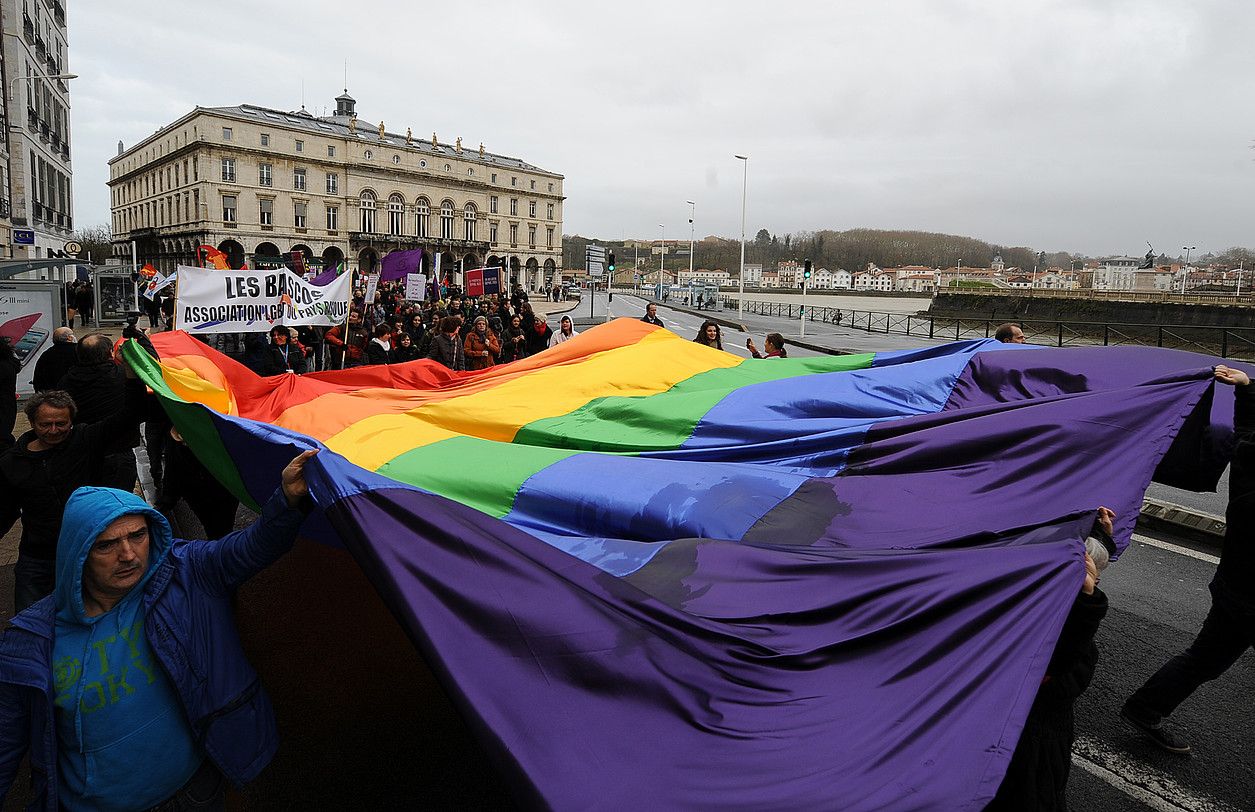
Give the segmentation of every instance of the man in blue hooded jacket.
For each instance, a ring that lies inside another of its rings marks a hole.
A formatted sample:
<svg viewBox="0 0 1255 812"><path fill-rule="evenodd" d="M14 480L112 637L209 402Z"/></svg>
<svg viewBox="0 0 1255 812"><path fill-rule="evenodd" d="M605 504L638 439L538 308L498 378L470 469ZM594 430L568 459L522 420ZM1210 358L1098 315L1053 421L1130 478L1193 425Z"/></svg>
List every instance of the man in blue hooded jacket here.
<svg viewBox="0 0 1255 812"><path fill-rule="evenodd" d="M295 541L308 491L303 468L316 451L305 451L284 468L280 485L254 524L210 543L175 540L164 517L133 494L109 488L83 487L75 491L66 505L57 552L56 591L15 617L0 642L0 798L7 793L23 755L30 751L35 810L121 810L222 808L223 776L238 787L256 776L276 752L277 734L271 705L241 647L232 617L231 597L238 586L287 552Z"/></svg>

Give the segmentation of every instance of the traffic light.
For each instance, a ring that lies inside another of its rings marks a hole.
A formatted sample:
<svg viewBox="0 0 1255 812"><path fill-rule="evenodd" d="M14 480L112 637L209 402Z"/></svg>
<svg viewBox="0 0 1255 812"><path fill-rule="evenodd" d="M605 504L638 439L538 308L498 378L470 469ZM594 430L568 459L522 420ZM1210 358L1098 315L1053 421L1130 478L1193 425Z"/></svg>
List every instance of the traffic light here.
<svg viewBox="0 0 1255 812"><path fill-rule="evenodd" d="M615 271L615 256L613 252L608 253L608 269L611 273Z"/></svg>
<svg viewBox="0 0 1255 812"><path fill-rule="evenodd" d="M812 273L812 261L808 259L804 261L804 269L803 276L804 280L810 280Z"/></svg>

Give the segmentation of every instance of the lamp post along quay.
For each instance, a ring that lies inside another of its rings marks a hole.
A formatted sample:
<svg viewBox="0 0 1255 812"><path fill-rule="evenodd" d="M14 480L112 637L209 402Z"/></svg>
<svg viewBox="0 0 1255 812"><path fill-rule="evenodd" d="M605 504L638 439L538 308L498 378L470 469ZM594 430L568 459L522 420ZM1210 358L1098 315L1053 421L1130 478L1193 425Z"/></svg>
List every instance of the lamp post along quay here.
<svg viewBox="0 0 1255 812"><path fill-rule="evenodd" d="M1185 253L1185 263L1182 269L1181 294L1184 296L1186 292L1186 286L1190 264L1190 255L1193 250L1197 250L1197 246L1189 246L1182 249Z"/></svg>
<svg viewBox="0 0 1255 812"><path fill-rule="evenodd" d="M743 321L744 313L744 283L745 261L745 236L748 156L738 154L733 156L743 162L743 184L741 230L740 263L738 307L738 319Z"/></svg>
<svg viewBox="0 0 1255 812"><path fill-rule="evenodd" d="M694 232L695 202L690 200L685 202L690 205L690 215L689 219L690 229L690 265L689 269L690 273L689 281L691 286L693 281L694 267Z"/></svg>

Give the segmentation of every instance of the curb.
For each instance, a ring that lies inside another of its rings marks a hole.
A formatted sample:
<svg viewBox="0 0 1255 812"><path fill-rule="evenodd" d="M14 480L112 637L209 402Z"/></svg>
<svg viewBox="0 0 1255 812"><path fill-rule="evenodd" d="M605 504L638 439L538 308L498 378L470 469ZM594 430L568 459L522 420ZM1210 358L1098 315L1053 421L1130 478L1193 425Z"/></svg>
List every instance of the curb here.
<svg viewBox="0 0 1255 812"><path fill-rule="evenodd" d="M1220 546L1227 528L1225 518L1196 511L1173 503L1147 498L1143 502L1138 523L1141 526L1175 532L1206 544Z"/></svg>

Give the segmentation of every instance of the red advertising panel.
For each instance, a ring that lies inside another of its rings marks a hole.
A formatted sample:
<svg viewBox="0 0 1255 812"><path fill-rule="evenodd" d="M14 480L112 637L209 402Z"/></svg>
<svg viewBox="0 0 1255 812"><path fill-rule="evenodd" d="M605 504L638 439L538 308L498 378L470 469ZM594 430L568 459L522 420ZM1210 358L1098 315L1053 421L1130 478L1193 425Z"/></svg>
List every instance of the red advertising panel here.
<svg viewBox="0 0 1255 812"><path fill-rule="evenodd" d="M468 270L465 275L465 293L469 296L476 297L484 295L484 273L483 269Z"/></svg>

